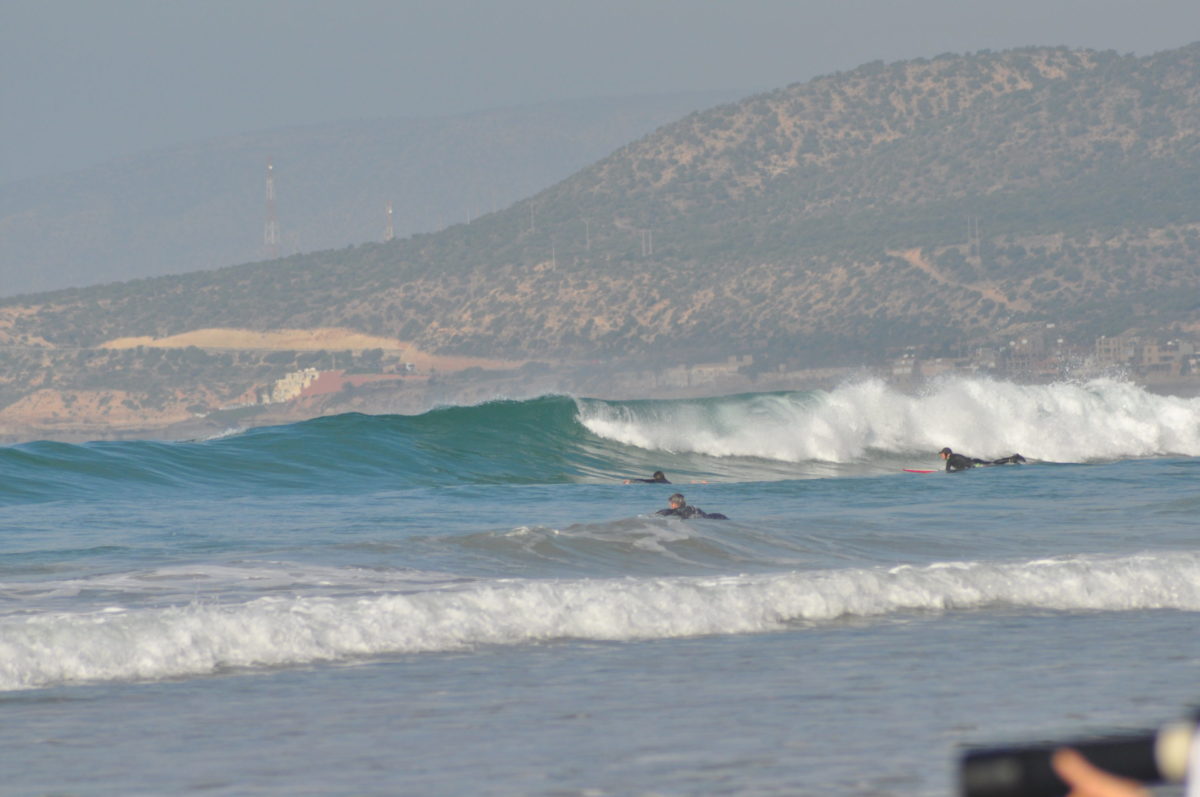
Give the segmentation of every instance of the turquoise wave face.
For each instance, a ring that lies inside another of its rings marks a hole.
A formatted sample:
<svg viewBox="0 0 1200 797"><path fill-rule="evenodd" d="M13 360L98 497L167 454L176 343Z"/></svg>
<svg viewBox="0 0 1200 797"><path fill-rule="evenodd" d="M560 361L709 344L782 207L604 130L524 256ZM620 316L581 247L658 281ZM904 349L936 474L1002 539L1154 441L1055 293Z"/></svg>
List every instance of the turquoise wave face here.
<svg viewBox="0 0 1200 797"><path fill-rule="evenodd" d="M491 484L611 483L663 469L674 484L702 481L740 482L895 473L906 467L941 470L936 451L945 446L988 459L1020 453L1031 461L1091 462L1160 456L1200 456L1200 400L1158 396L1126 383L1099 380L1089 383L1028 386L971 377L938 381L918 395L906 395L877 380L866 380L823 392L750 394L700 399L612 401L554 396L442 408L414 416L345 414L288 425L252 429L212 440L183 442L129 441L75 445L41 442L0 449L0 505L77 498L152 495L164 490L184 491L199 498L302 491L308 494L359 494L381 490Z"/></svg>
<svg viewBox="0 0 1200 797"><path fill-rule="evenodd" d="M260 494L264 491L361 492L417 486L510 483L557 483L582 478L605 467L609 459L596 449L595 439L575 419L575 402L567 397L549 397L527 401L499 401L477 406L439 409L417 416L345 414L281 426L259 428L211 440L179 442L135 441L90 443L81 445L41 442L0 449L0 502L9 503L135 494L175 489L206 494Z"/></svg>
<svg viewBox="0 0 1200 797"><path fill-rule="evenodd" d="M257 428L209 440L180 442L136 441L71 444L40 442L0 449L0 505L66 499L133 497L183 490L197 498L287 492L353 494L409 488L491 484L613 483L665 469L673 482L791 478L797 475L793 468L755 458L732 458L613 438L590 430L584 421L598 413L624 415L675 428L680 407L703 407L707 401L616 402L548 396L534 399L439 408L417 416L345 414L286 425ZM696 423L695 432L705 434L706 424Z"/></svg>

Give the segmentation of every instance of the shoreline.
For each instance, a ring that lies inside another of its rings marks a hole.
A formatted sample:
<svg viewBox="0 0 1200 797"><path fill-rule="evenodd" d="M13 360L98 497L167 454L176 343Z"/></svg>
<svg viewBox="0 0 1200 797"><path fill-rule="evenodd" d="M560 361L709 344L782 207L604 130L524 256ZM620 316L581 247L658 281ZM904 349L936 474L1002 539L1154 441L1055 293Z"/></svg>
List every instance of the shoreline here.
<svg viewBox="0 0 1200 797"><path fill-rule="evenodd" d="M288 424L346 413L417 415L442 407L475 405L495 400L525 400L546 395L568 395L615 401L701 399L746 393L829 390L859 377L882 379L889 385L905 393L919 391L931 378L886 376L866 367L826 368L806 373L762 374L753 377L731 374L699 384L650 384L645 381L618 380L605 370L529 375L511 375L464 379L449 377L439 382L417 386L386 384L313 398L220 410L182 421L111 424L82 421L74 423L57 416L43 426L34 420L0 426L0 445L16 445L42 441L74 444L139 440L183 441L203 440L248 429ZM1200 397L1200 377L1163 379L1125 379L1131 384L1155 395L1187 399ZM1065 381L1046 378L1008 380L1017 384L1052 384ZM1001 379L993 375L949 374Z"/></svg>

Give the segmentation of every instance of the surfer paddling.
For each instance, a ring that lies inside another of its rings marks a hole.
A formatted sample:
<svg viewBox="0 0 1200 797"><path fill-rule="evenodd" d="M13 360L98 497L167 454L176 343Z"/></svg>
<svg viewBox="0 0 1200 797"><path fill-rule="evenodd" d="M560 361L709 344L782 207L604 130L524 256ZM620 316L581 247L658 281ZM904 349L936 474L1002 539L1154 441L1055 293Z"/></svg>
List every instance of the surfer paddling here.
<svg viewBox="0 0 1200 797"><path fill-rule="evenodd" d="M718 513L707 513L697 507L687 504L684 496L678 492L668 498L669 508L657 511L655 515L678 517L684 519L696 518L711 519L729 519L725 515Z"/></svg>
<svg viewBox="0 0 1200 797"><path fill-rule="evenodd" d="M650 478L625 478L623 484L638 483L654 483L669 484L671 483L666 477L663 471L655 471Z"/></svg>
<svg viewBox="0 0 1200 797"><path fill-rule="evenodd" d="M659 484L671 484L662 471L655 471L650 478L636 478L630 477L623 480L624 484L638 483ZM692 479L691 484L707 484L708 480L698 480Z"/></svg>
<svg viewBox="0 0 1200 797"><path fill-rule="evenodd" d="M968 469L978 466L984 466L1025 463L1026 459L1022 455L1017 454L993 460L985 460L966 456L952 451L949 447L945 447L939 453L945 463L945 470L950 472Z"/></svg>

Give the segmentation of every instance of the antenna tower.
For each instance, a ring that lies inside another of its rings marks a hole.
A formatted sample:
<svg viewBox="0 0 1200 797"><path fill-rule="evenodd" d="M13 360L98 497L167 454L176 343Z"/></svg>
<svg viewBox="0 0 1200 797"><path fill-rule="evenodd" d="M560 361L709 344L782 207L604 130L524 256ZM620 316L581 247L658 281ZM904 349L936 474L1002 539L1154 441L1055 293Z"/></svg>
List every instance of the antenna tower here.
<svg viewBox="0 0 1200 797"><path fill-rule="evenodd" d="M266 170L266 220L264 234L264 247L268 258L273 259L279 257L279 235L272 160L268 159Z"/></svg>
<svg viewBox="0 0 1200 797"><path fill-rule="evenodd" d="M392 241L394 238L394 234L393 211L392 203L389 201L386 206L387 222L385 233L385 241Z"/></svg>

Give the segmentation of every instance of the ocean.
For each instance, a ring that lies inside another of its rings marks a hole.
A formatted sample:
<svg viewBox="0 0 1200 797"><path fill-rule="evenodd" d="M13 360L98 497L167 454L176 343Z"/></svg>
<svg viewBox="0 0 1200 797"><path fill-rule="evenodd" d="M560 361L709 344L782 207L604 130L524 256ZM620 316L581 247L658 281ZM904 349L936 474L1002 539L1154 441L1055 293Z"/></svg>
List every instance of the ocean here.
<svg viewBox="0 0 1200 797"><path fill-rule="evenodd" d="M348 414L194 440L19 444L0 449L0 795L955 795L958 759L968 747L1146 730L1188 714L1200 695L1200 399L1156 395L1120 379L1035 386L957 376L906 392L868 378L825 391L748 394L703 399L611 401L557 395L438 408L416 416ZM936 451L945 446L984 459L1022 453L1029 463L944 473ZM726 521L655 516L674 492ZM663 469L672 485L622 483Z"/></svg>

